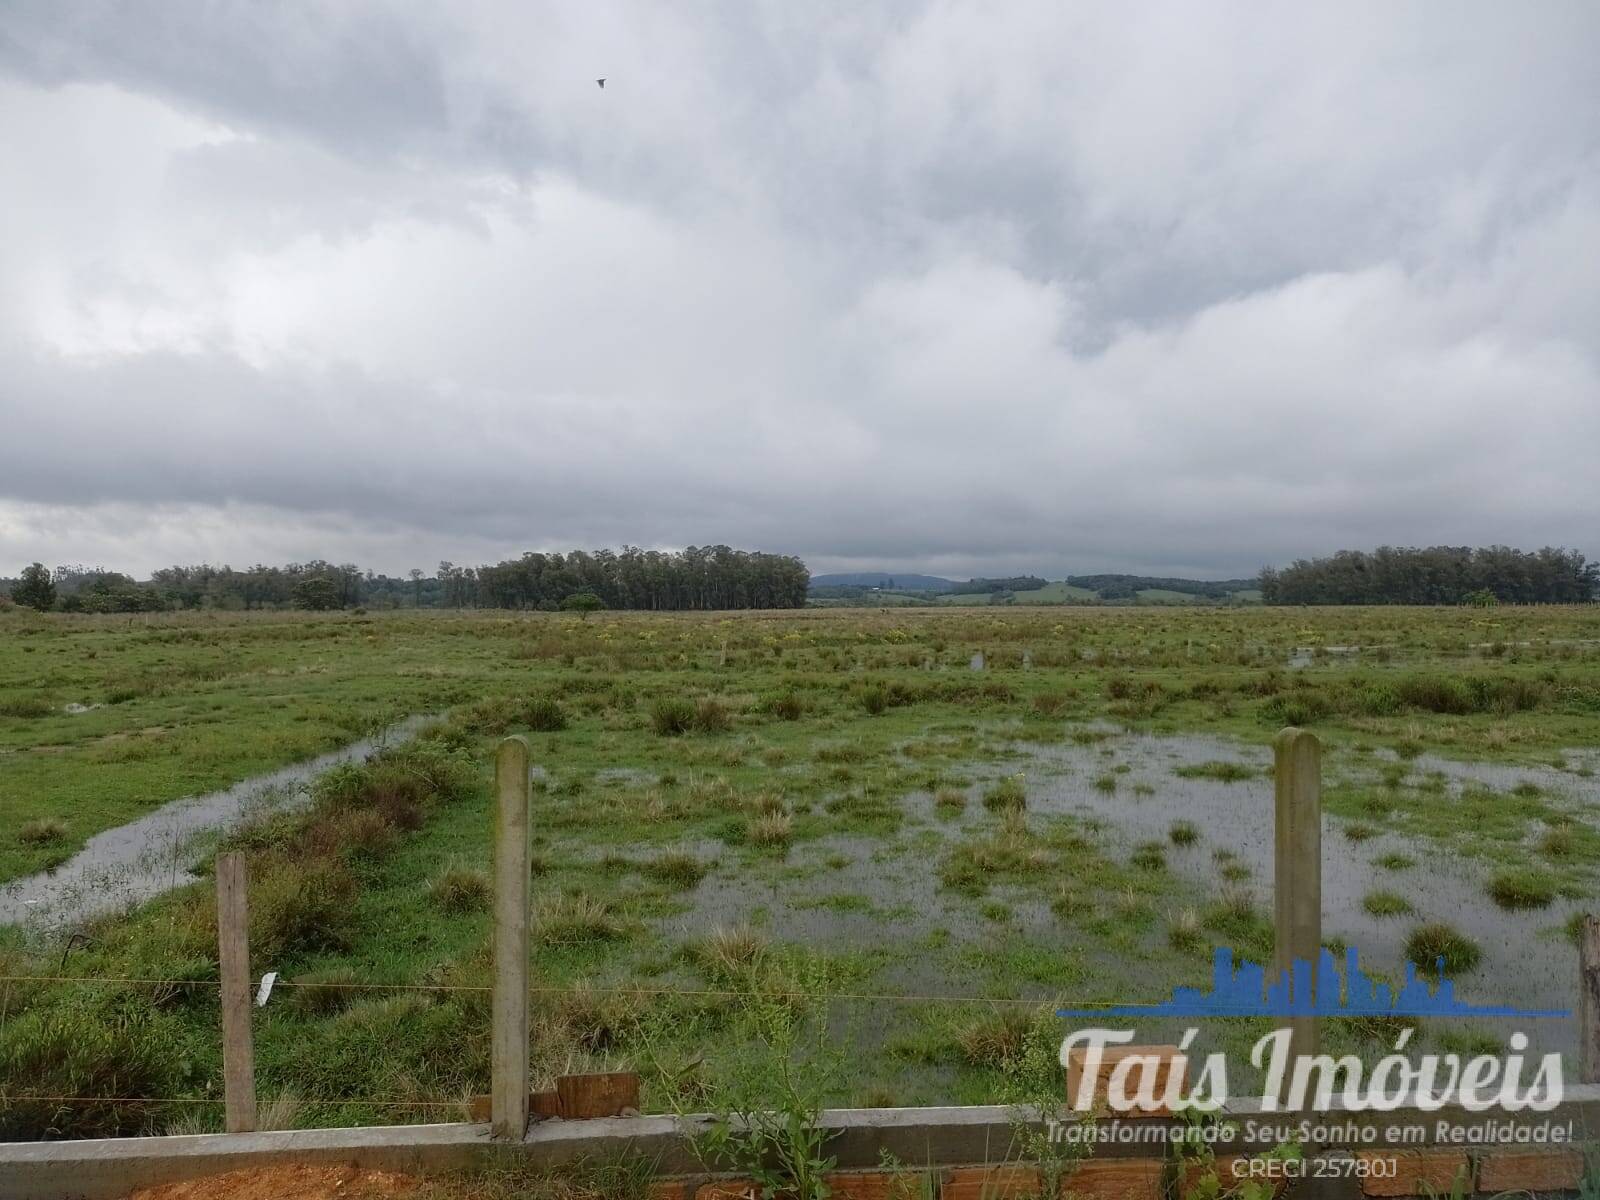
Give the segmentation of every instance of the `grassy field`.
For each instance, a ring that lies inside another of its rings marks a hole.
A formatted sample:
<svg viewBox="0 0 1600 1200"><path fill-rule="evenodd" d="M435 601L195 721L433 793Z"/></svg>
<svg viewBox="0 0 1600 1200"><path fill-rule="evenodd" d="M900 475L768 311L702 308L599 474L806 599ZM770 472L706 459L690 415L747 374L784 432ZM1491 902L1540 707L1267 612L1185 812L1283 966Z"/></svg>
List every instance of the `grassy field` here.
<svg viewBox="0 0 1600 1200"><path fill-rule="evenodd" d="M1368 896L1367 913L1417 937L1450 916L1398 859L1464 861L1480 906L1560 937L1552 906L1593 896L1600 849L1587 806L1600 695L1600 609L1296 610L1175 608L842 610L721 614L219 615L80 619L0 613L0 883L62 861L92 835L174 799L306 757L418 712L442 716L419 740L323 777L307 810L260 818L230 839L251 856L254 969L278 969L287 983L256 1019L260 1088L285 1124L449 1118L487 1082L487 768L496 738L524 732L533 746L536 778L536 1073L625 1063L645 1073L649 1108L715 1105L765 1060L799 1057L830 1102L1000 1101L1055 1087L1056 1002L1158 1001L1173 984L1203 982L1213 943L1269 952L1266 897L1232 830L1195 811L1150 818L1169 796L1261 789L1262 748L1283 724L1309 724L1328 744L1330 845L1372 843L1395 883ZM204 882L85 928L70 942L0 926L0 1138L216 1127L219 1082L212 899ZM1381 1052L1392 1027L1337 1025L1332 1044ZM1412 767L1434 757L1493 768L1489 783ZM1217 1036L1235 1048L1260 1033L1257 1022L1221 1022ZM1197 750L1176 766L1151 756L1167 736ZM1095 812L1059 801L1070 787L1095 800Z"/></svg>

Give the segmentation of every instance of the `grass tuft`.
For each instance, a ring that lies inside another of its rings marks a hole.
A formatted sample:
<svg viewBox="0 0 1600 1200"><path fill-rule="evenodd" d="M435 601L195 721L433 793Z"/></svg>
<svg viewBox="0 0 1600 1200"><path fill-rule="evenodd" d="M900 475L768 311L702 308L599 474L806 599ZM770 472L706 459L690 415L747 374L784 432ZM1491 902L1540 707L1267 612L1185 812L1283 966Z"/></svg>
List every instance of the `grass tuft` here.
<svg viewBox="0 0 1600 1200"><path fill-rule="evenodd" d="M1492 900L1502 908L1510 910L1524 910L1548 907L1554 901L1556 894L1556 880L1541 871L1523 868L1502 870L1490 880L1487 889Z"/></svg>
<svg viewBox="0 0 1600 1200"><path fill-rule="evenodd" d="M1172 823L1168 832L1169 839L1174 846L1184 847L1194 845L1200 838L1199 830L1193 823L1186 820L1179 820Z"/></svg>
<svg viewBox="0 0 1600 1200"><path fill-rule="evenodd" d="M1468 972L1477 966L1481 958L1481 949L1474 941L1445 923L1434 922L1416 927L1407 938L1404 949L1407 959L1416 965L1418 973L1431 978L1437 975L1437 962L1442 958L1446 974L1453 975Z"/></svg>
<svg viewBox="0 0 1600 1200"><path fill-rule="evenodd" d="M492 887L486 872L457 864L449 867L433 880L429 890L430 900L442 910L449 913L464 913L487 911L492 895Z"/></svg>

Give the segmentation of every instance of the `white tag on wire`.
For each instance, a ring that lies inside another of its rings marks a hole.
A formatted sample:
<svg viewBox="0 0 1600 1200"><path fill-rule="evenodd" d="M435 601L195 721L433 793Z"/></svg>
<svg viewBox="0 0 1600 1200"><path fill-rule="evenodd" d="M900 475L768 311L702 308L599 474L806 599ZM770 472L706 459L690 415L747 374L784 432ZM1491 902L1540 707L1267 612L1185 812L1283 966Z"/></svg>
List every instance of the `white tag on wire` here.
<svg viewBox="0 0 1600 1200"><path fill-rule="evenodd" d="M264 1007L278 978L278 973L274 971L263 974L255 1000L255 1007Z"/></svg>

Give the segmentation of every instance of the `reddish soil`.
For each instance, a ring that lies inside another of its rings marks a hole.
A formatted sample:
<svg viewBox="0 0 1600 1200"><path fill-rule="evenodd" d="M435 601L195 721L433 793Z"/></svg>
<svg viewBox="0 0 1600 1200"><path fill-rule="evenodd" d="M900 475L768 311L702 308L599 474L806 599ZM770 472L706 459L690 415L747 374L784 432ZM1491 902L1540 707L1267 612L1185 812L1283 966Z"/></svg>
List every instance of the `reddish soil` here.
<svg viewBox="0 0 1600 1200"><path fill-rule="evenodd" d="M390 1200L397 1197L415 1197L422 1183L415 1176L347 1166L287 1166L250 1169L136 1190L126 1200Z"/></svg>

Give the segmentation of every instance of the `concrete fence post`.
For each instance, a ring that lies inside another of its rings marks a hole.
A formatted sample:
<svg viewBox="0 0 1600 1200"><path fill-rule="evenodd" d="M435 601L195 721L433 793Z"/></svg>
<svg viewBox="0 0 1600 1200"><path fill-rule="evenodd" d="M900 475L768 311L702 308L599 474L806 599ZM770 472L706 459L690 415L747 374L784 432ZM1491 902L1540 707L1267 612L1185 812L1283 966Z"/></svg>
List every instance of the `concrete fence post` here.
<svg viewBox="0 0 1600 1200"><path fill-rule="evenodd" d="M1579 1031L1581 1066L1581 1082L1587 1084L1600 1083L1600 918L1588 913L1584 919L1580 942Z"/></svg>
<svg viewBox="0 0 1600 1200"><path fill-rule="evenodd" d="M505 737L498 746L495 768L494 887L493 932L494 972L491 1053L491 1123L493 1137L521 1141L527 1127L529 1099L530 833L529 745L522 736Z"/></svg>
<svg viewBox="0 0 1600 1200"><path fill-rule="evenodd" d="M1275 740L1275 853L1274 898L1275 966L1280 978L1288 974L1296 961L1304 963L1296 983L1309 982L1315 995L1317 964L1321 948L1321 800L1320 743L1314 734L1293 727L1284 729ZM1291 1029L1290 1054L1315 1054L1318 1046L1318 1019L1312 1015L1284 1018L1280 1025Z"/></svg>
<svg viewBox="0 0 1600 1200"><path fill-rule="evenodd" d="M231 1133L254 1132L257 1119L254 1073L248 937L248 870L244 858L236 852L220 855L216 862L217 905L224 1088L226 1132Z"/></svg>

